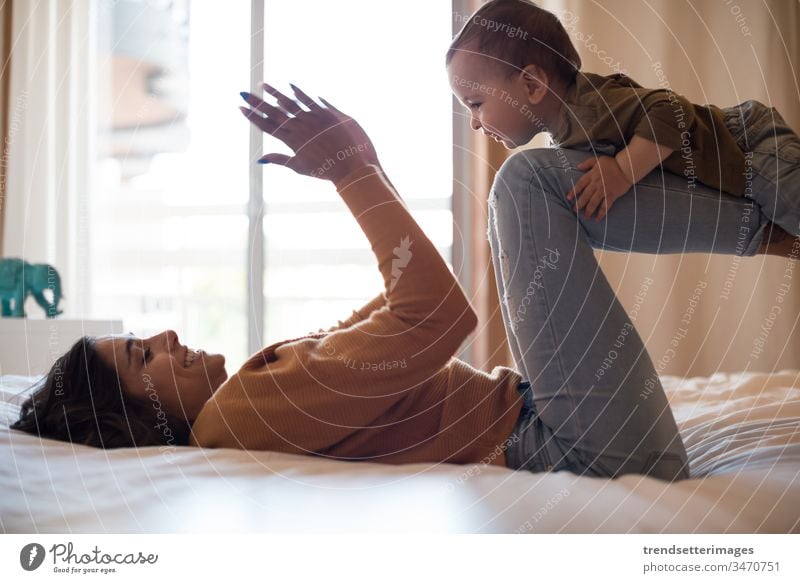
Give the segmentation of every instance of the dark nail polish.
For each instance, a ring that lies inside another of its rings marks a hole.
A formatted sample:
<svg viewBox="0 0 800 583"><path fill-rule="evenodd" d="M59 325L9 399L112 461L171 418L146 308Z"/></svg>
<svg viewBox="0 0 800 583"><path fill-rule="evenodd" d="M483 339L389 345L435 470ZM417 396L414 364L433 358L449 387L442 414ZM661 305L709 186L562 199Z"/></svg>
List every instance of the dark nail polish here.
<svg viewBox="0 0 800 583"><path fill-rule="evenodd" d="M260 164L267 164L270 162L267 160L259 159L258 162Z"/></svg>
<svg viewBox="0 0 800 583"><path fill-rule="evenodd" d="M248 101L250 94L247 92L243 92L245 91L241 92L240 91L240 96L244 99L242 100Z"/></svg>

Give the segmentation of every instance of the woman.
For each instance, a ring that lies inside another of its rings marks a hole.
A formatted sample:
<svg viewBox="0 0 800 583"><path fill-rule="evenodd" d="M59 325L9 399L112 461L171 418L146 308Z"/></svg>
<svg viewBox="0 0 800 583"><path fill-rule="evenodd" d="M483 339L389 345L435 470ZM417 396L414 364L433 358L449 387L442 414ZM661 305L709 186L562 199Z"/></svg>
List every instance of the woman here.
<svg viewBox="0 0 800 583"><path fill-rule="evenodd" d="M356 461L486 463L533 471L568 471L600 477L639 473L669 480L689 477L686 454L661 385L641 341L594 260L592 243L650 251L650 239L610 240L602 225L580 224L564 197L566 182L580 175L574 166L589 154L567 151L568 169L551 150L535 150L513 155L500 170L490 197L490 238L509 337L518 371L499 366L487 375L452 356L478 323L474 311L441 256L413 219L382 170L370 139L356 122L322 99L323 107L295 87L296 102L265 84L277 107L244 93L250 107L241 110L252 123L291 146L295 156L269 154L259 161L287 166L298 173L330 180L372 244L386 289L345 321L325 332L276 343L251 356L238 372L228 379L222 356L188 350L171 330L145 340L123 335L81 340L56 364L28 403L15 427L39 435L104 447L134 446L167 443L279 451ZM645 218L618 210L607 219L619 221L617 233L654 229L664 219L688 225L689 209L679 201ZM693 232L692 250L712 249L733 254L735 241ZM733 226L745 210L732 201L720 220ZM613 344L622 338L614 363L597 375ZM678 250L687 239L662 241L663 251ZM697 214L713 210L710 198L706 207L691 211Z"/></svg>

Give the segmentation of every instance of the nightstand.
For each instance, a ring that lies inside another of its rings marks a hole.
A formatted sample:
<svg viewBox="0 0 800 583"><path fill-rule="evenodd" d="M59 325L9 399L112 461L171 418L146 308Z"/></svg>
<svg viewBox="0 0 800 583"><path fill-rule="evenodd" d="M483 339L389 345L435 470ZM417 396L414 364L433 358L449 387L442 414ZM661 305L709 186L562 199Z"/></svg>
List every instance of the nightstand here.
<svg viewBox="0 0 800 583"><path fill-rule="evenodd" d="M48 371L56 359L63 354L83 335L98 336L123 333L123 321L119 320L63 319L0 318L0 375L10 374L32 376L44 374Z"/></svg>

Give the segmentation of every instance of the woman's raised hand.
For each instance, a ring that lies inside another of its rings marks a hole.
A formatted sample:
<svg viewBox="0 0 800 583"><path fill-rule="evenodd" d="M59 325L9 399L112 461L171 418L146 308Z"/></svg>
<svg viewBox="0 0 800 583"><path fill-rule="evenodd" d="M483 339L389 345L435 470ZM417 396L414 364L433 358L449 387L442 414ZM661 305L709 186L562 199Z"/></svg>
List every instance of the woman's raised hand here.
<svg viewBox="0 0 800 583"><path fill-rule="evenodd" d="M318 104L297 87L291 85L297 100L287 97L269 85L263 82L263 89L277 100L277 106L270 105L254 95L247 93L241 94L250 107L240 107L246 118L261 130L281 140L294 151L293 157L273 152L262 157L258 163L273 163L286 166L300 174L330 180L335 183L360 167L370 164L379 164L376 152L370 138L356 121L320 97L323 105Z"/></svg>

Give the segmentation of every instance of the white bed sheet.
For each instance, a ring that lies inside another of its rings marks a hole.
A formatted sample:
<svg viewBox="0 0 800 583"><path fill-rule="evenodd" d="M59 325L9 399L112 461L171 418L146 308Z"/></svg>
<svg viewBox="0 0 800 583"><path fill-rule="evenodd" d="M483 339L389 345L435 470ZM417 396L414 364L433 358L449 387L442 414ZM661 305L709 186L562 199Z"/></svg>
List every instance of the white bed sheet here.
<svg viewBox="0 0 800 583"><path fill-rule="evenodd" d="M482 465L427 464L391 465L347 462L269 452L180 448L169 454L156 448L104 450L36 438L7 428L16 417L30 377L0 376L0 531L7 533L304 532L368 532L711 533L800 532L800 370L787 370L776 373L714 374L711 378L662 378L688 450L693 479L671 484L631 474L615 480L581 477L566 473L535 474Z"/></svg>

